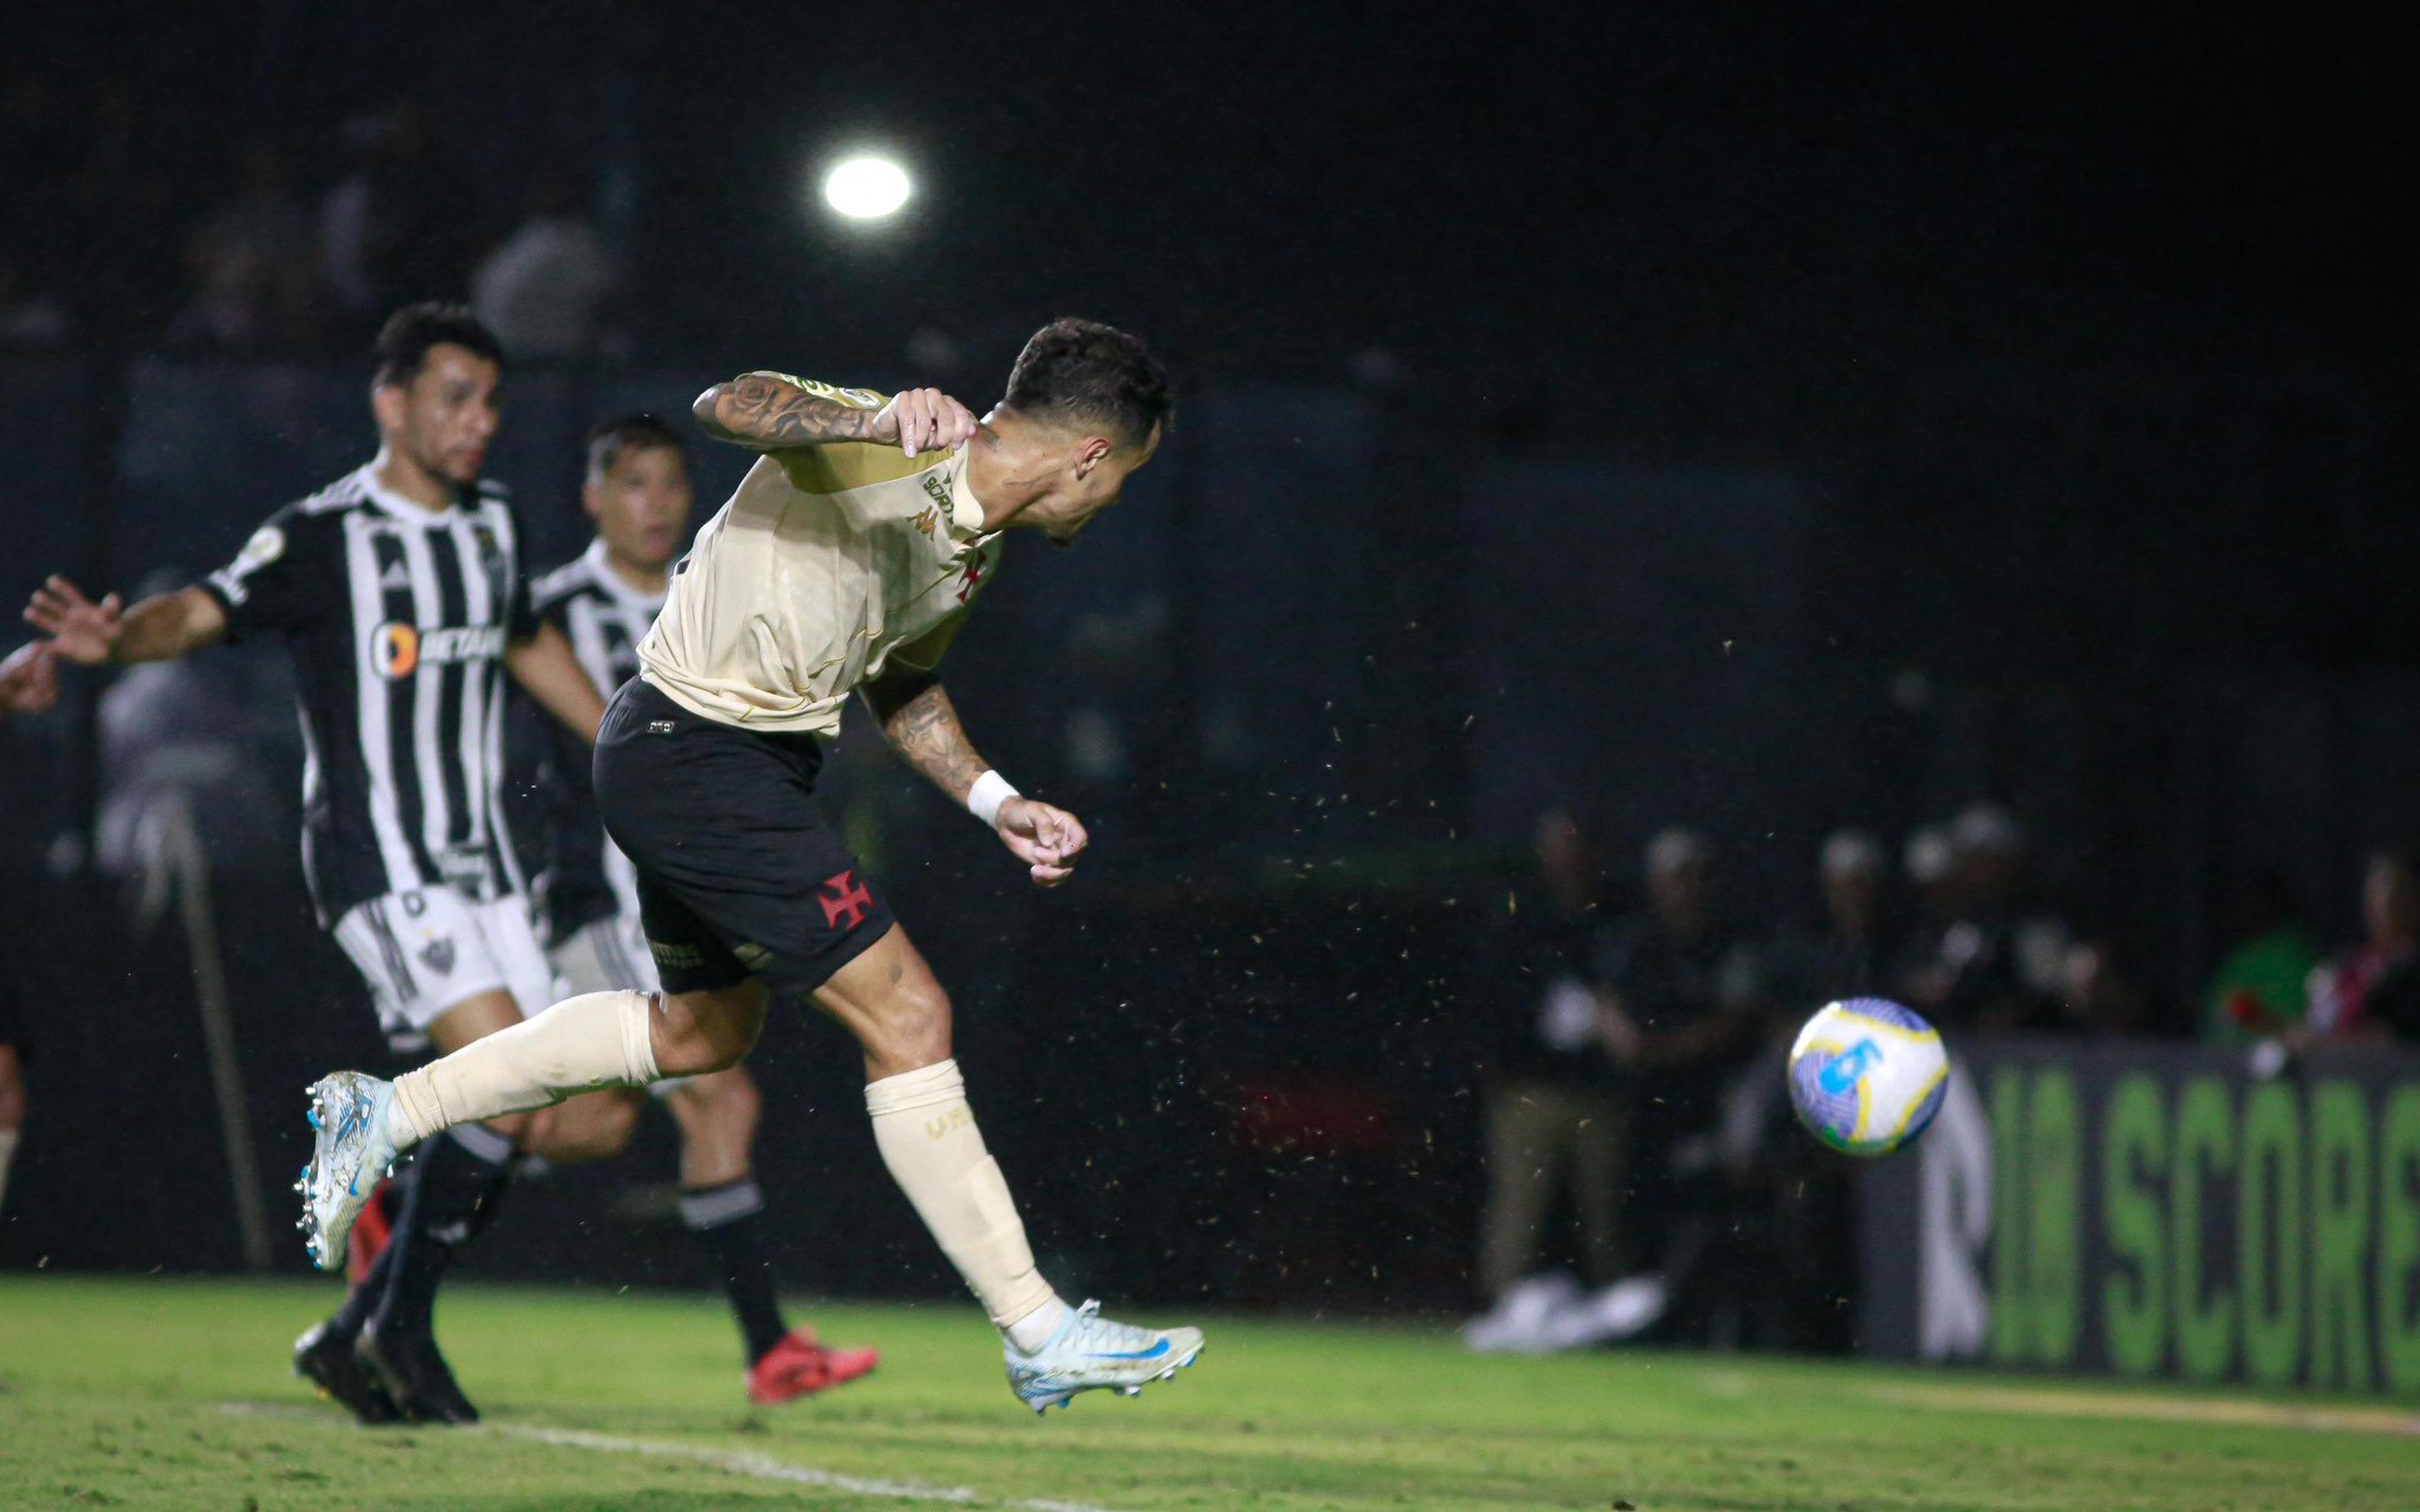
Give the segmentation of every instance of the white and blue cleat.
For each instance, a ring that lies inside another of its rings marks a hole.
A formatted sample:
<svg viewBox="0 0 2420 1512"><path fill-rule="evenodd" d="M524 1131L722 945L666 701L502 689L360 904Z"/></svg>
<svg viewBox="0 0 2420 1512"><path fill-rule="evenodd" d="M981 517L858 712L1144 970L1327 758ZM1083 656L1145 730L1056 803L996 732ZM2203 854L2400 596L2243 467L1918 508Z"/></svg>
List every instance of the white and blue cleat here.
<svg viewBox="0 0 2420 1512"><path fill-rule="evenodd" d="M388 1116L395 1093L391 1083L365 1073L339 1071L310 1086L309 1123L316 1132L314 1155L293 1188L303 1196L303 1212L296 1227L306 1234L306 1247L316 1267L326 1272L343 1268L349 1233L380 1180L389 1174L398 1152L388 1131Z"/></svg>
<svg viewBox="0 0 2420 1512"><path fill-rule="evenodd" d="M1055 1405L1063 1409L1076 1394L1092 1389L1112 1389L1122 1396L1139 1396L1144 1384L1171 1379L1177 1370L1194 1365L1205 1345L1202 1331L1188 1327L1156 1331L1101 1319L1097 1301L1088 1301L1071 1312L1047 1342L1030 1355L1005 1343L1004 1355L1009 1382L1018 1398L1040 1414Z"/></svg>

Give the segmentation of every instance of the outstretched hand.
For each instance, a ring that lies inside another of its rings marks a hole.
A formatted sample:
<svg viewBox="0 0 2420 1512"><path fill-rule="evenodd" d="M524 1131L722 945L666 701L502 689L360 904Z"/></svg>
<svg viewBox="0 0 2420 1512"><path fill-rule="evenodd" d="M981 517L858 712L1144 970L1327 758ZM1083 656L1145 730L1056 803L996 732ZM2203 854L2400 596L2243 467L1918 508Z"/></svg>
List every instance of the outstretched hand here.
<svg viewBox="0 0 2420 1512"><path fill-rule="evenodd" d="M52 638L50 643L58 655L84 665L97 665L109 660L121 630L121 599L112 593L97 604L85 597L72 582L54 574L35 593L23 615L26 622Z"/></svg>
<svg viewBox="0 0 2420 1512"><path fill-rule="evenodd" d="M999 810L995 826L1006 846L1028 865L1032 880L1041 887L1055 887L1071 877L1076 858L1088 843L1088 834L1075 816L1049 805L1019 796L1007 799Z"/></svg>
<svg viewBox="0 0 2420 1512"><path fill-rule="evenodd" d="M871 423L875 440L898 444L907 456L953 450L975 434L976 420L965 405L938 390L928 388L904 391L893 396Z"/></svg>
<svg viewBox="0 0 2420 1512"><path fill-rule="evenodd" d="M56 655L50 641L28 641L0 663L0 714L39 714L52 706L57 695Z"/></svg>

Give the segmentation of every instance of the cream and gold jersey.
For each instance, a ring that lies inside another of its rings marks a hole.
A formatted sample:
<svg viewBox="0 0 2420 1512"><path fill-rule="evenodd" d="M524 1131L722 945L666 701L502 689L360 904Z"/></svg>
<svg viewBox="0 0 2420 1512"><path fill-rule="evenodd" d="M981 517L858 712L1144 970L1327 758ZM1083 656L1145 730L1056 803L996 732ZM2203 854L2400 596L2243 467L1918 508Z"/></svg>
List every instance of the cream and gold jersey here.
<svg viewBox="0 0 2420 1512"><path fill-rule="evenodd" d="M642 677L700 717L751 728L836 735L848 693L894 666L928 671L937 664L972 598L996 572L1001 548L966 482L969 450L910 457L892 445L837 441L771 453L760 458L674 569L668 600L638 652ZM852 409L880 409L886 396L779 375L783 381Z"/></svg>

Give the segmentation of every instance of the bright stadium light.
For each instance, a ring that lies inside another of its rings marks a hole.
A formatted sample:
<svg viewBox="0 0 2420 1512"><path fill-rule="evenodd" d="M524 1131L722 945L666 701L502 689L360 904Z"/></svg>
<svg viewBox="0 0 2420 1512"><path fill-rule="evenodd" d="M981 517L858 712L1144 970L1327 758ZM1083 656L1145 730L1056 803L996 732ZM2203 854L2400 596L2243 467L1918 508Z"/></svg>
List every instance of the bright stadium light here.
<svg viewBox="0 0 2420 1512"><path fill-rule="evenodd" d="M897 212L910 196L911 183L904 168L892 159L868 155L849 158L833 166L823 181L823 194L828 204L839 216L857 221L879 220Z"/></svg>

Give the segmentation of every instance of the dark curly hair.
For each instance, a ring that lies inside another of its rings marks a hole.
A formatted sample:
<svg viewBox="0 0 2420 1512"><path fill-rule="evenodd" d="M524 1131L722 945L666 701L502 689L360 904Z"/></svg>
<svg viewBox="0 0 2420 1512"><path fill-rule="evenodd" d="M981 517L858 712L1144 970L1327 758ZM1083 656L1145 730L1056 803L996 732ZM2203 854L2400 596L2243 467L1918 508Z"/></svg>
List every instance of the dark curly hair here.
<svg viewBox="0 0 2420 1512"><path fill-rule="evenodd" d="M1102 425L1121 448L1140 448L1157 426L1164 430L1172 421L1174 405L1164 370L1138 337L1102 323L1071 317L1053 321L1031 337L1012 368L1004 402L1009 409L1032 416Z"/></svg>
<svg viewBox="0 0 2420 1512"><path fill-rule="evenodd" d="M502 366L504 359L500 342L485 324L464 304L428 300L398 308L382 326L372 349L376 362L374 386L409 386L424 368L429 350L439 345L456 345Z"/></svg>

